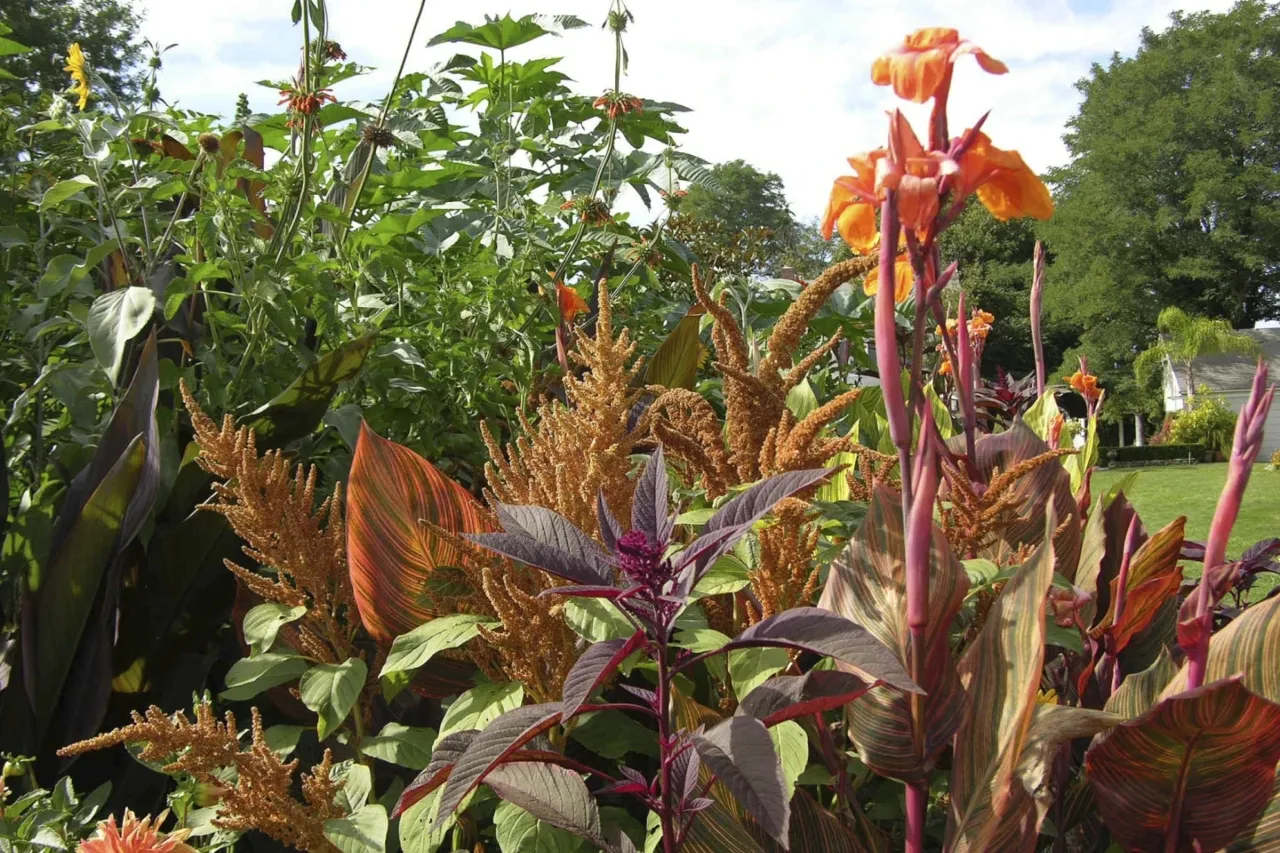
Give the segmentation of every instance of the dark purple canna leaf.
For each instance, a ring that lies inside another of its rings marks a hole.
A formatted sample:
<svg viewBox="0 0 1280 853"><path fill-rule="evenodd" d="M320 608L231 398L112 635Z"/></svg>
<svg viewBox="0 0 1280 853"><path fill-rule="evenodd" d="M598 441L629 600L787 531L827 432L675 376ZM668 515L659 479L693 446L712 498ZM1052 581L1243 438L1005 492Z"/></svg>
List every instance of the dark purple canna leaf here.
<svg viewBox="0 0 1280 853"><path fill-rule="evenodd" d="M767 728L757 719L747 716L734 716L716 725L703 734L694 736L692 740L702 760L765 831L781 845L787 848L790 810L780 761Z"/></svg>
<svg viewBox="0 0 1280 853"><path fill-rule="evenodd" d="M425 769L405 788L392 811L391 817L395 818L425 797L445 782L457 761L464 753L478 734L478 730L469 729L450 733L436 742L433 749L431 761Z"/></svg>
<svg viewBox="0 0 1280 853"><path fill-rule="evenodd" d="M910 677L895 654L863 627L846 618L818 607L800 607L780 613L746 629L717 652L725 652L740 648L770 646L796 649L834 658L846 664L869 681L880 681L908 692L921 693L921 689Z"/></svg>
<svg viewBox="0 0 1280 853"><path fill-rule="evenodd" d="M603 838L598 808L579 774L563 767L551 764L520 762L496 767L484 780L504 801L513 803L543 822L563 829L604 849L612 848Z"/></svg>
<svg viewBox="0 0 1280 853"><path fill-rule="evenodd" d="M632 529L642 531L653 544L664 545L670 538L672 526L668 505L668 478L662 445L658 444L637 481L632 507Z"/></svg>
<svg viewBox="0 0 1280 853"><path fill-rule="evenodd" d="M695 584L707 570L781 500L817 483L829 475L833 469L811 469L783 474L763 480L729 501L704 524L703 534L675 558L675 567L680 570L692 566L694 571L688 585Z"/></svg>
<svg viewBox="0 0 1280 853"><path fill-rule="evenodd" d="M815 670L800 676L774 676L750 692L739 706L738 713L753 716L770 728L784 721L808 716L843 706L864 694L880 682L864 680L850 673L838 671Z"/></svg>
<svg viewBox="0 0 1280 853"><path fill-rule="evenodd" d="M608 506L602 489L597 494L597 516L599 529L605 545L611 551L616 551L617 541L623 534L620 524Z"/></svg>
<svg viewBox="0 0 1280 853"><path fill-rule="evenodd" d="M562 698L562 720L566 721L573 717L594 691L610 677L617 668L644 640L643 632L638 631L629 638L607 640L595 644L586 650L576 662L565 679Z"/></svg>
<svg viewBox="0 0 1280 853"><path fill-rule="evenodd" d="M489 772L500 765L522 746L546 731L560 720L560 702L518 707L497 718L475 737L465 751L457 760L442 792L438 813L433 829L440 827L455 810L467 794L483 781Z"/></svg>

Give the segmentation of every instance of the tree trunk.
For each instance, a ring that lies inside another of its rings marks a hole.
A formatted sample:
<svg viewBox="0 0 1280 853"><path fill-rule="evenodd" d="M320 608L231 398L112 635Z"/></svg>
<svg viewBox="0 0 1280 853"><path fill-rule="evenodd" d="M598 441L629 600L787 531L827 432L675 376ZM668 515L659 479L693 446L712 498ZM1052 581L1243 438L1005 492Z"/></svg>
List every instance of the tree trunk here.
<svg viewBox="0 0 1280 853"><path fill-rule="evenodd" d="M1196 392L1196 388L1194 380L1194 375L1193 360L1188 360L1186 364L1187 370L1187 379L1188 387L1184 396L1185 397L1184 408L1190 408L1190 401Z"/></svg>

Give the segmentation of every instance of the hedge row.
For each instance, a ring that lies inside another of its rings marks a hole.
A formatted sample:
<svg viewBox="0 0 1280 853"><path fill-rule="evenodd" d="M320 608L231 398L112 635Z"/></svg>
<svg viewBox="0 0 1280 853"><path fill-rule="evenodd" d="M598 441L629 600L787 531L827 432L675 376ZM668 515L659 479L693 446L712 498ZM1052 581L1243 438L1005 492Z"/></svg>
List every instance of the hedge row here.
<svg viewBox="0 0 1280 853"><path fill-rule="evenodd" d="M1189 456L1195 461L1202 461L1205 450L1203 444L1163 444L1159 445L1116 447L1102 447L1098 458L1101 464L1105 464L1112 458L1110 454L1115 453L1114 460L1119 463L1127 463L1184 460Z"/></svg>

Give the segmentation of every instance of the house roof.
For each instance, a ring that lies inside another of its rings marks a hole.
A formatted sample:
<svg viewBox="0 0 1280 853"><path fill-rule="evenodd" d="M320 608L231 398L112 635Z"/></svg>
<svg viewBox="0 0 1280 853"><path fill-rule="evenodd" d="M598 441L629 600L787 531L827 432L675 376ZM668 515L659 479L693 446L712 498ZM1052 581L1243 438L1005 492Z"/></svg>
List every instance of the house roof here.
<svg viewBox="0 0 1280 853"><path fill-rule="evenodd" d="M1251 356L1237 355L1218 355L1195 360L1193 368L1196 385L1208 385L1215 393L1250 389L1252 383L1256 362ZM1261 328L1241 331L1259 342L1264 358L1269 362L1273 376L1280 375L1280 328ZM1188 389L1185 366L1173 363L1172 368L1176 375L1179 388L1184 391Z"/></svg>

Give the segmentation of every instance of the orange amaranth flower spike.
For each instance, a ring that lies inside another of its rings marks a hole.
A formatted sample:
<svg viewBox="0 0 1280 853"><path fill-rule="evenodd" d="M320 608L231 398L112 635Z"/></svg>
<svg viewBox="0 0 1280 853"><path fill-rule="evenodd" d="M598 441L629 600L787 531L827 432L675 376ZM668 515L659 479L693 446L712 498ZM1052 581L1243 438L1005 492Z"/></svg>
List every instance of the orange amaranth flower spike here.
<svg viewBox="0 0 1280 853"><path fill-rule="evenodd" d="M959 194L964 197L976 192L980 201L997 219L1004 220L1027 216L1043 220L1050 218L1054 208L1053 200L1047 187L1027 165L1017 151L996 149L985 134L979 131L974 134L973 142L961 157L958 181Z"/></svg>
<svg viewBox="0 0 1280 853"><path fill-rule="evenodd" d="M895 302L903 302L910 295L912 286L914 281L913 274L908 258L905 254L901 254L896 258L894 272L894 282ZM877 293L879 284L879 267L873 267L867 274L863 284L864 293L868 296L873 296Z"/></svg>
<svg viewBox="0 0 1280 853"><path fill-rule="evenodd" d="M863 254L872 251L878 243L879 231L876 222L876 206L880 200L876 185L877 164L888 155L884 149L877 150L847 158L854 171L854 175L837 178L834 183L821 227L823 239L830 239L833 230L837 230L854 251Z"/></svg>
<svg viewBox="0 0 1280 853"><path fill-rule="evenodd" d="M588 304L576 290L557 280L556 288L559 310L564 323L571 324L577 313L589 310Z"/></svg>
<svg viewBox="0 0 1280 853"><path fill-rule="evenodd" d="M185 841L190 830L180 830L167 835L159 831L158 827L167 813L155 819L147 817L140 820L130 811L126 809L122 827L118 826L113 815L100 822L95 836L80 842L77 853L196 853Z"/></svg>
<svg viewBox="0 0 1280 853"><path fill-rule="evenodd" d="M959 38L957 30L950 28L925 28L908 35L902 44L876 59L872 64L871 79L876 85L892 85L896 96L918 103L924 103L944 88L950 77L951 65L957 57L972 53L985 71L994 74L1004 74L1008 70L1006 65L990 56L981 48Z"/></svg>

